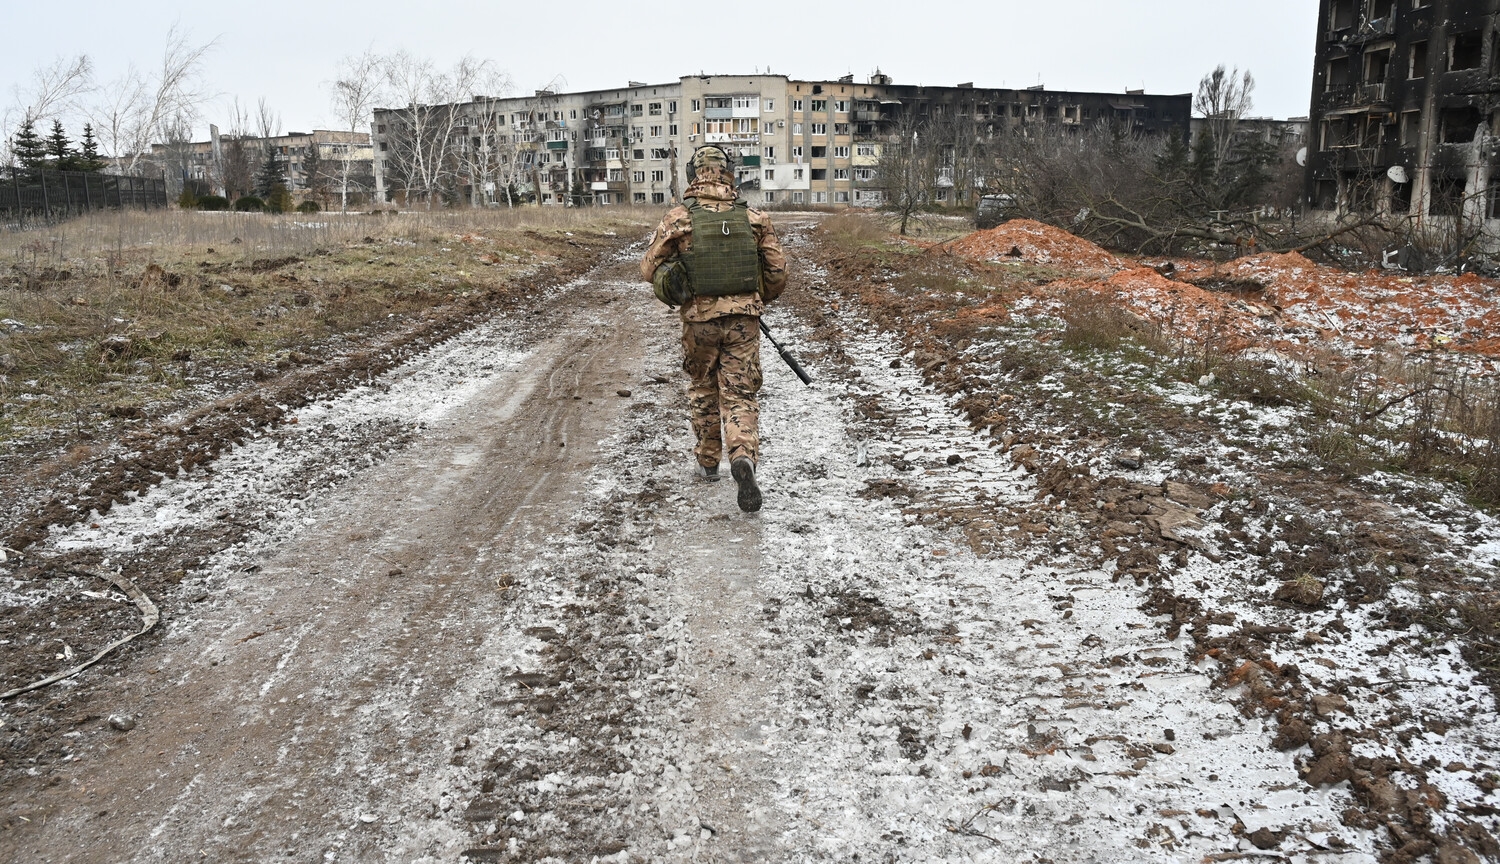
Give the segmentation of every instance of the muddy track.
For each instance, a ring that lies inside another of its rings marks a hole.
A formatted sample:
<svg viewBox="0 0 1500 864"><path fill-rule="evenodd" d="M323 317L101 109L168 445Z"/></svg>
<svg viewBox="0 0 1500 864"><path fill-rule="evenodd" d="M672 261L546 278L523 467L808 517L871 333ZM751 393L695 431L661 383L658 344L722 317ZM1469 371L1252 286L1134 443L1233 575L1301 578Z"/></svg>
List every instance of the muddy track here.
<svg viewBox="0 0 1500 864"><path fill-rule="evenodd" d="M674 318L655 305L623 259L560 290L530 334L514 334L502 315L338 398L297 409L297 422L221 454L212 476L168 480L148 498L47 538L41 552L125 560L228 511L251 527L166 593L180 614L125 659L44 697L5 706L3 734L49 741L37 758L6 763L0 861L286 860L377 861L1010 861L1229 860L1268 853L1280 860L1373 862L1386 837L1340 819L1356 800L1348 787L1308 788L1261 718L1244 716L1188 636L1146 608L1154 593L1079 546L1087 533L1054 507L1046 532L1033 532L1042 486L867 321L845 312L843 341L819 360L810 328L786 309L773 309L770 324L811 358L818 386L805 388L769 355L763 399L763 512L749 516L735 510L733 483L694 480ZM799 286L818 287L803 234L790 230ZM387 455L361 458L374 440L388 442Z"/></svg>

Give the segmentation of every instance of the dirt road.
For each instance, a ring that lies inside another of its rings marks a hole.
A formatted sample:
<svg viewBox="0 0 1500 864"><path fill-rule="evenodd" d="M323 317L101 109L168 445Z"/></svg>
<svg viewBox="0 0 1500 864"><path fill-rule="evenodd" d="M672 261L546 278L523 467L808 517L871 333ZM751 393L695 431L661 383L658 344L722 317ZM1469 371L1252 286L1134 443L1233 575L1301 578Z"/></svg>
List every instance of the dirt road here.
<svg viewBox="0 0 1500 864"><path fill-rule="evenodd" d="M1348 787L1311 790L1257 720L1246 720L1158 622L1139 609L1145 592L1014 531L1003 553L978 557L959 531L918 519L920 508L997 506L1034 497L1034 481L980 437L873 332L847 344L849 365L813 367L819 385L806 389L768 353L764 413L764 512L748 517L733 508L733 485L693 479L674 322L631 277L628 254L540 302L540 315L496 319L234 451L211 476L172 480L144 499L47 541L54 550L128 550L168 540L196 522L230 517L258 527L249 540L214 555L179 588L196 605L96 691L93 719L73 730L66 760L17 778L5 794L0 859L20 862L227 861L1020 861L1202 860L1205 855L1250 853L1273 835L1283 860L1374 861L1375 833L1340 824ZM851 401L879 395L893 422L877 429L853 420ZM895 461L914 508L879 495ZM801 329L784 311L770 320L795 342Z"/></svg>

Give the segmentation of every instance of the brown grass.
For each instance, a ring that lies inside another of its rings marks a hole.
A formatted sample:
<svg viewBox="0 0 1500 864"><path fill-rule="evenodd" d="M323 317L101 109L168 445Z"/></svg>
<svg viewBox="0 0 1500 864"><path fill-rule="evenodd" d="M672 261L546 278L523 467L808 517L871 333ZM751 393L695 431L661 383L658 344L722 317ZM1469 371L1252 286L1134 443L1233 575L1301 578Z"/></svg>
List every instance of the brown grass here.
<svg viewBox="0 0 1500 864"><path fill-rule="evenodd" d="M506 211L464 211L386 215L324 214L297 216L180 211L99 214L34 232L0 236L0 324L0 453L8 443L67 425L81 432L97 422L132 419L168 404L191 388L218 385L230 377L261 377L315 360L366 331L398 326L453 301L502 289L550 262L638 237L660 214L655 210L526 208Z"/></svg>

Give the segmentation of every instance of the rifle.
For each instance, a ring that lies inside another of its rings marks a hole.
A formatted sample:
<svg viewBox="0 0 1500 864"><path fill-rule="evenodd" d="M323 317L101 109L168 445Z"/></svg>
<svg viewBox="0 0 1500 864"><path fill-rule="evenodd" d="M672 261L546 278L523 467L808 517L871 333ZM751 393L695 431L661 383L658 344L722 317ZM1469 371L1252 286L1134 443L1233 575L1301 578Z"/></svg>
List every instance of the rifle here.
<svg viewBox="0 0 1500 864"><path fill-rule="evenodd" d="M794 356L773 337L763 320L760 320L760 329L770 343L777 351L782 359L805 385L811 386L813 380L807 372L803 369Z"/></svg>

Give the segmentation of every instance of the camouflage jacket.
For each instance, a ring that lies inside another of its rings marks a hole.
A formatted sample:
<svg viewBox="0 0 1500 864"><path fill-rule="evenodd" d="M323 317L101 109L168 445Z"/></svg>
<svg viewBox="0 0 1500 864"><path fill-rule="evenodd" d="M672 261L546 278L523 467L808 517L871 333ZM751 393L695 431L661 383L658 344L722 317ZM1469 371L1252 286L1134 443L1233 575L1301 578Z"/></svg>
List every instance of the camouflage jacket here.
<svg viewBox="0 0 1500 864"><path fill-rule="evenodd" d="M765 212L751 208L748 216L757 242L761 267L762 293L719 297L697 297L681 308L680 313L684 322L702 322L729 315L741 314L758 316L764 313L764 304L777 298L784 289L787 280L785 258L770 218ZM691 248L692 220L687 206L678 205L669 211L654 232L640 266L641 277L649 282L661 264ZM733 188L721 183L696 182L686 190L684 197L695 198L702 207L719 212L730 209L735 199Z"/></svg>

